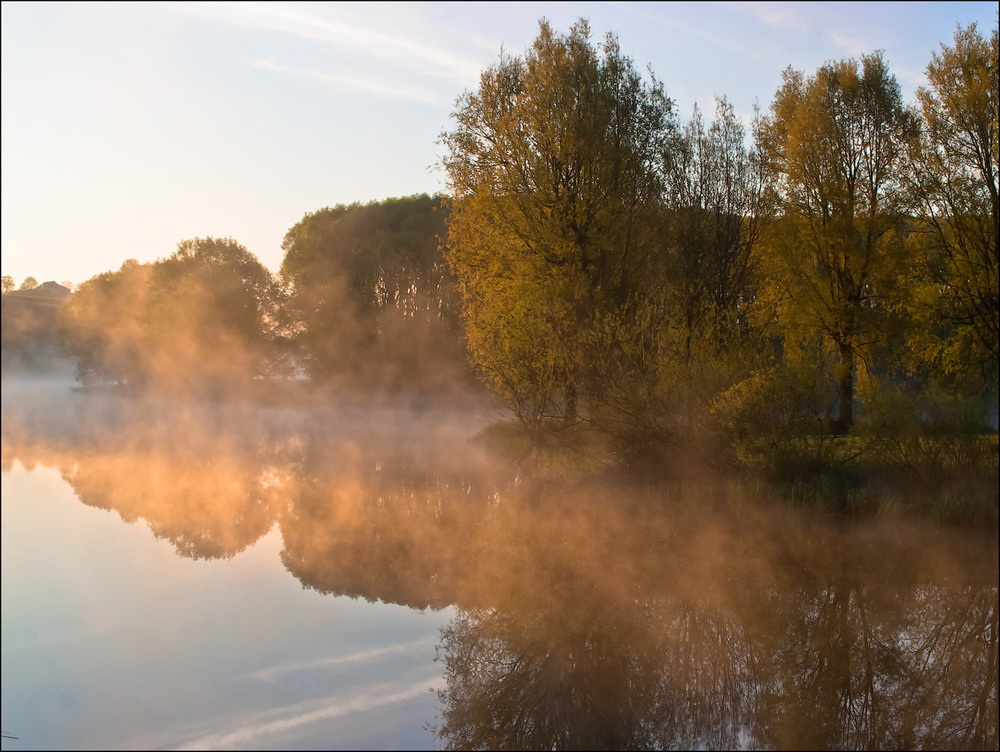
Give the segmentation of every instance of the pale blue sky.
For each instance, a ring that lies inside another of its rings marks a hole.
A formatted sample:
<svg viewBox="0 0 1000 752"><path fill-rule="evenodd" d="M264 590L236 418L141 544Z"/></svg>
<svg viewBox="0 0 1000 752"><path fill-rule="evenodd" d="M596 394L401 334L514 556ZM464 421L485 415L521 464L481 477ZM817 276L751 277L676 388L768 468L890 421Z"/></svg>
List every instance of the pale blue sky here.
<svg viewBox="0 0 1000 752"><path fill-rule="evenodd" d="M277 272L284 233L306 213L326 206L443 190L437 137L447 127L456 96L477 84L480 71L496 61L501 48L518 54L532 44L541 16L565 32L578 16L589 17L596 41L610 30L641 69L651 66L686 120L695 101L707 116L714 110L714 95L725 95L748 118L756 99L766 110L787 65L810 73L825 62L882 49L909 103L934 50L951 41L955 27L976 21L985 35L997 25L995 2L863 3L153 3L63 4L2 2L2 272L19 284L25 276L79 283L132 257L145 262L170 255L180 240L203 236L233 237Z"/></svg>

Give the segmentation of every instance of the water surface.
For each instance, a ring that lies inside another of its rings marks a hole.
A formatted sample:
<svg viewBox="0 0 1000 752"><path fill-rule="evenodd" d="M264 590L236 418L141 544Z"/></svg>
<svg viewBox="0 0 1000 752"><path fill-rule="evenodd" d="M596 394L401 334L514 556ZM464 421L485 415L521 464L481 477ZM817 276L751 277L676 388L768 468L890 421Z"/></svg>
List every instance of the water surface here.
<svg viewBox="0 0 1000 752"><path fill-rule="evenodd" d="M610 478L546 480L494 459L469 438L494 416L467 406L348 403L303 411L78 395L56 385L16 389L3 385L3 748L466 748L997 747L997 530L943 528L900 519L852 521L763 503L732 483L705 481L663 487Z"/></svg>

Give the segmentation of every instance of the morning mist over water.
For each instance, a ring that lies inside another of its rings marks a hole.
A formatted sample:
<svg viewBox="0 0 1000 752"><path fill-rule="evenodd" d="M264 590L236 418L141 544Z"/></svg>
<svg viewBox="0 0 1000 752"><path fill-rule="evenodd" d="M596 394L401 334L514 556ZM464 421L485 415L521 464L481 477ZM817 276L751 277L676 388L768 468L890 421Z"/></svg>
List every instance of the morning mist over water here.
<svg viewBox="0 0 1000 752"><path fill-rule="evenodd" d="M900 519L851 520L761 503L749 490L707 481L663 487L612 476L580 482L533 475L474 440L490 413L347 405L309 411L126 398L69 391L67 382L3 383L4 729L4 748L79 747L573 748L990 746L996 727L997 536Z"/></svg>

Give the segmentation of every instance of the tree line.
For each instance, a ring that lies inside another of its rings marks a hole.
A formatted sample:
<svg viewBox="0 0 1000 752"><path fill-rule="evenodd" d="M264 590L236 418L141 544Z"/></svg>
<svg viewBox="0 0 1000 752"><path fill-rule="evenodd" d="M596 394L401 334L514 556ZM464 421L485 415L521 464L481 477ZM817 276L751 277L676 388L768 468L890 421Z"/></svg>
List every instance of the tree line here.
<svg viewBox="0 0 1000 752"><path fill-rule="evenodd" d="M283 242L284 260L276 276L235 239L199 238L183 241L172 256L145 265L128 259L119 270L102 273L80 285L60 319L62 337L78 360L77 378L85 384L109 383L136 389L223 396L249 389L256 382L270 383L296 376L307 377L317 388L444 390L468 371L460 342L454 281L437 247L445 226L440 197L421 195L366 204L339 205L310 213L288 231Z"/></svg>
<svg viewBox="0 0 1000 752"><path fill-rule="evenodd" d="M614 438L627 455L665 444L676 449L723 432L738 443L746 460L807 435L843 435L855 428L860 393L870 426L882 418L884 433L907 412L923 425L932 407L986 415L982 404L969 408L969 397L996 396L998 336L997 251L997 31L985 39L974 26L955 31L954 44L933 55L915 105L904 104L898 83L880 52L826 64L810 74L788 68L770 107L744 126L723 97L709 125L697 110L683 123L660 81L641 77L612 34L596 45L583 19L564 35L542 20L536 43L522 55L503 55L457 103L454 128L442 136L452 213L445 253L459 280L465 326L473 361L531 431L586 424Z"/></svg>
<svg viewBox="0 0 1000 752"><path fill-rule="evenodd" d="M769 108L745 123L721 97L710 121L697 109L684 121L659 80L641 75L611 33L595 44L585 19L560 35L543 19L536 42L521 55L503 54L457 102L452 127L441 135L447 194L326 208L306 215L285 235L280 273L274 276L232 238L183 241L174 255L151 264L127 263L81 284L61 316L65 341L78 357L80 380L167 389L223 390L300 373L319 385L443 389L472 368L507 404L532 439L593 428L626 459L726 436L748 463L804 436L855 434L861 425L885 434L922 430L935 421L981 426L997 397L998 328L997 29L985 38L973 23L930 57L926 85L908 105L881 52L827 63L811 73L787 69Z"/></svg>

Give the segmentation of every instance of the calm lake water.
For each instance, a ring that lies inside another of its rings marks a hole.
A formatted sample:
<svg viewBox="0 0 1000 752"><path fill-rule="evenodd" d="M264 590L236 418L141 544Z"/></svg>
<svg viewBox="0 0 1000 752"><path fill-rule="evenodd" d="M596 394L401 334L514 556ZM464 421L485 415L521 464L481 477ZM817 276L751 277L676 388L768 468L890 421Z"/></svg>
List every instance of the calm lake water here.
<svg viewBox="0 0 1000 752"><path fill-rule="evenodd" d="M609 481L541 482L493 461L471 437L496 415L467 405L445 410L418 404L342 405L307 412L77 394L61 382L16 383L4 380L2 426L2 749L89 748L490 748L839 747L844 748L997 747L998 531L936 527L898 519L850 521L755 502L731 485L711 483L653 487Z"/></svg>

